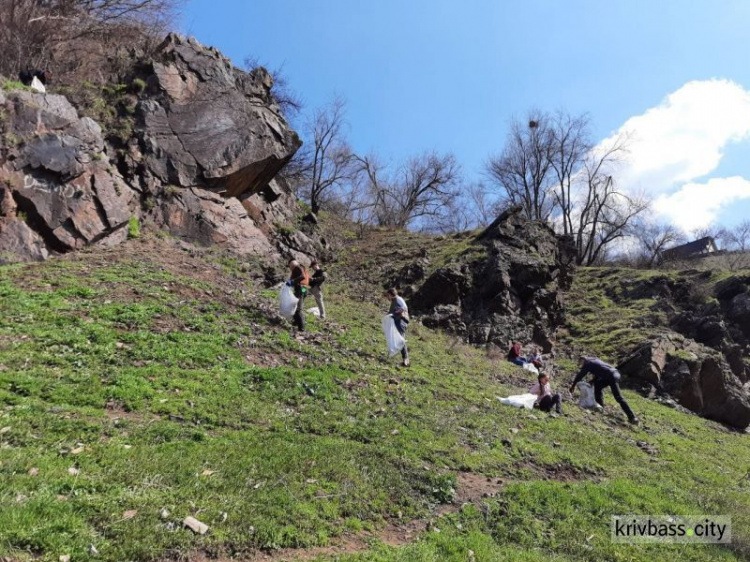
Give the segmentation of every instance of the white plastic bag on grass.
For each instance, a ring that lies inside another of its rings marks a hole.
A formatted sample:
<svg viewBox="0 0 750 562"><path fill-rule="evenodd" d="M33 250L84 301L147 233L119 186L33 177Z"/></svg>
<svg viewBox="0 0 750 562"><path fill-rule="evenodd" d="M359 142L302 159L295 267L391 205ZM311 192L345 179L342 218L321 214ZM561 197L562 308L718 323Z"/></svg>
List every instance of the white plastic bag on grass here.
<svg viewBox="0 0 750 562"><path fill-rule="evenodd" d="M533 409L534 404L538 396L531 393L525 393L527 394L515 395L506 398L496 397L503 404L519 408Z"/></svg>
<svg viewBox="0 0 750 562"><path fill-rule="evenodd" d="M539 375L539 372L536 366L532 363L524 363L523 365L523 369L531 372L536 375Z"/></svg>
<svg viewBox="0 0 750 562"><path fill-rule="evenodd" d="M405 338L400 334L396 328L394 319L390 314L383 316L382 325L383 331L386 339L389 357L392 357L403 349L405 345Z"/></svg>
<svg viewBox="0 0 750 562"><path fill-rule="evenodd" d="M296 310L299 299L294 295L293 288L285 284L282 287L279 293L280 314L288 320L292 318Z"/></svg>
<svg viewBox="0 0 750 562"><path fill-rule="evenodd" d="M593 386L586 382L580 382L578 386L580 394L579 402L579 406L585 409L600 409L601 407L596 401Z"/></svg>
<svg viewBox="0 0 750 562"><path fill-rule="evenodd" d="M307 308L307 313L312 315L316 317L320 317L320 311L318 307Z"/></svg>

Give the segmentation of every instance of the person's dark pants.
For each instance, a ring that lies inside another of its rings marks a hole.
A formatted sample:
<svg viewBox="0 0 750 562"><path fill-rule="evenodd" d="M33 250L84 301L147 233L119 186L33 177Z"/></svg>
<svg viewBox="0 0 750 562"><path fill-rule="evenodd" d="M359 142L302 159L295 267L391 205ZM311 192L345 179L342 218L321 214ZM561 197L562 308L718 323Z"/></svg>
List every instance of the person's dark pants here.
<svg viewBox="0 0 750 562"><path fill-rule="evenodd" d="M545 412L550 412L554 406L557 413L561 415L561 404L562 400L560 394L555 394L553 395L547 395L542 398L539 403L539 409Z"/></svg>
<svg viewBox="0 0 750 562"><path fill-rule="evenodd" d="M300 331L305 331L304 299L306 295L306 291L299 287L295 287L294 292L295 296L299 299L293 318L293 323L296 328Z"/></svg>
<svg viewBox="0 0 750 562"><path fill-rule="evenodd" d="M393 317L395 326L400 335L405 337L405 333L408 322L404 318L399 315L394 314ZM407 361L409 358L407 346L405 341L403 349L401 351L403 361Z"/></svg>
<svg viewBox="0 0 750 562"><path fill-rule="evenodd" d="M519 357L520 358L511 359L509 360L510 362L519 366L523 366L527 361L523 358Z"/></svg>
<svg viewBox="0 0 750 562"><path fill-rule="evenodd" d="M616 400L630 421L636 418L629 405L620 392L619 383L620 377L618 372L617 375L611 375L595 378L593 382L596 402L601 406L603 406L603 389L609 387L615 400Z"/></svg>

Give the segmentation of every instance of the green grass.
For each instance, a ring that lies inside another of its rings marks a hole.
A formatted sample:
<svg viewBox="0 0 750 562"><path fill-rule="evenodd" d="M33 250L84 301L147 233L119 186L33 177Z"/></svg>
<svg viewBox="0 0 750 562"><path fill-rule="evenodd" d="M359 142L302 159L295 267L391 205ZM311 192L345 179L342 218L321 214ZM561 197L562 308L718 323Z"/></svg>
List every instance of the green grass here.
<svg viewBox="0 0 750 562"><path fill-rule="evenodd" d="M138 218L134 216L131 216L128 222L128 237L132 239L139 238L141 234L141 228L140 223Z"/></svg>
<svg viewBox="0 0 750 562"><path fill-rule="evenodd" d="M4 80L0 86L3 89L7 91L16 91L20 90L25 91L31 91L30 87L23 84L22 82L13 80Z"/></svg>
<svg viewBox="0 0 750 562"><path fill-rule="evenodd" d="M437 504L448 502L463 471L506 480L499 494L440 519L414 543L394 548L375 541L367 551L341 557L353 561L466 561L470 549L478 560L740 560L750 555L750 443L747 436L726 432L717 424L667 408L625 392L644 424L632 429L612 404L605 415L589 415L568 404L568 417L554 418L501 406L494 397L518 392L521 370L504 362L491 362L484 353L413 323L408 334L413 364L409 370L385 360L379 320L386 307L349 296L334 264L329 270L335 282L325 287L330 324L311 319L309 336L301 342L273 314L276 293L243 283L236 261L204 262L201 269L219 272L215 281L189 276L190 267L173 274L158 261L160 253L180 251L167 239L162 249L131 260L118 248L108 255L96 251L40 264L0 266L0 554L15 559L52 561L67 553L75 560L93 560L87 549L93 543L100 553L96 560L175 560L196 551L241 555L252 550L328 545L345 532L378 531L389 521L428 517ZM609 516L629 513L732 514L735 548L615 545L609 542ZM189 514L211 526L208 535L196 536L179 524ZM652 457L635 444L645 440L659 451ZM548 478L557 465L576 477Z"/></svg>

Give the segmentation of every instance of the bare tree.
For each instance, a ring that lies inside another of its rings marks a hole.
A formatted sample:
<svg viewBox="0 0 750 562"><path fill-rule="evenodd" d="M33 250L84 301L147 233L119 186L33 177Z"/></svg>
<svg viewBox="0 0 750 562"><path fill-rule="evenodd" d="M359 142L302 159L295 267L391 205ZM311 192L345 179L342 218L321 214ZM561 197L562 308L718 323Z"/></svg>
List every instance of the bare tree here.
<svg viewBox="0 0 750 562"><path fill-rule="evenodd" d="M750 251L750 220L745 220L733 228L729 229L723 229L719 234L726 246L724 249L735 251L744 252Z"/></svg>
<svg viewBox="0 0 750 562"><path fill-rule="evenodd" d="M344 137L346 125L345 114L345 102L340 98L335 98L332 102L317 110L306 127L306 132L312 143L310 167L311 172L308 196L313 213L319 212L321 206L331 194L353 180L357 170L355 157L349 145Z"/></svg>
<svg viewBox="0 0 750 562"><path fill-rule="evenodd" d="M426 153L409 160L392 173L374 156L358 157L360 175L366 186L370 220L378 225L405 228L416 222L424 229L427 219L436 220L448 211L458 195L458 182L460 175L460 168L453 154L440 155L433 153Z"/></svg>
<svg viewBox="0 0 750 562"><path fill-rule="evenodd" d="M552 153L554 145L554 134L549 115L539 112L529 112L528 123L522 123L515 119L510 123L510 129L504 150L500 155L490 157L486 165L486 172L491 181L500 188L507 205L521 206L527 219L546 221L550 216L554 202L550 192L553 184Z"/></svg>
<svg viewBox="0 0 750 562"><path fill-rule="evenodd" d="M575 237L577 252L577 263L584 265L591 265L598 262L612 243L627 236L629 227L636 218L648 209L649 203L644 197L630 194L618 189L613 174L613 168L622 157L626 147L627 137L619 136L605 146L601 146L589 152L582 171L583 181L576 214L577 218Z"/></svg>
<svg viewBox="0 0 750 562"><path fill-rule="evenodd" d="M101 67L108 65L118 49L146 49L155 45L156 39L168 28L184 0L1 0L0 9L0 72L12 76L25 69L32 68L48 71L69 79L82 74L82 78L94 79L95 69L103 75Z"/></svg>
<svg viewBox="0 0 750 562"><path fill-rule="evenodd" d="M283 65L279 67L272 67L263 63L256 57L245 57L243 64L244 70L252 74L258 69L263 68L272 77L271 95L278 105L285 118L290 121L294 119L302 110L304 103L299 94L293 90L284 71Z"/></svg>
<svg viewBox="0 0 750 562"><path fill-rule="evenodd" d="M587 115L574 116L559 110L549 120L550 124L551 148L549 155L551 168L554 173L555 183L554 195L556 211L559 212L559 219L562 224L563 234L567 235L575 233L574 217L576 198L575 189L579 173L593 147L588 130L589 120Z"/></svg>
<svg viewBox="0 0 750 562"><path fill-rule="evenodd" d="M728 251L723 260L729 269L733 271L750 268L750 220L744 220L733 228L726 228L719 231L718 235L722 242L722 249Z"/></svg>
<svg viewBox="0 0 750 562"><path fill-rule="evenodd" d="M501 210L499 201L492 194L488 187L482 181L467 185L463 199L466 204L462 207L470 214L469 227L475 228L488 226L499 214Z"/></svg>
<svg viewBox="0 0 750 562"><path fill-rule="evenodd" d="M685 242L685 237L681 230L671 224L652 222L641 220L635 223L632 229L633 236L638 243L639 261L644 265L648 267L653 267L659 259L662 252L672 246Z"/></svg>

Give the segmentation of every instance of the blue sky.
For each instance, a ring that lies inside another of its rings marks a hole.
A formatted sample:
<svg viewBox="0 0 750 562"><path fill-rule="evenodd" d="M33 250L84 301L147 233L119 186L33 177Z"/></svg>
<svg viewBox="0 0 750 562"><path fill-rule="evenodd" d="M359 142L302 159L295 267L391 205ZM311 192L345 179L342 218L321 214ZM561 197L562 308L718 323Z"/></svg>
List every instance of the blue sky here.
<svg viewBox="0 0 750 562"><path fill-rule="evenodd" d="M706 220L706 216L687 216L702 192L723 194L709 218L730 224L750 215L750 76L749 51L750 2L745 0L696 1L686 0L555 1L457 0L190 0L182 24L183 31L219 48L239 65L248 54L283 70L310 110L339 94L347 99L352 143L357 152L375 151L396 160L430 149L455 152L468 178L477 178L488 154L501 150L510 118L533 107L590 113L596 138L604 139L635 117L653 108L662 108L630 123L643 128L651 156L665 144L678 146L688 160L701 160L704 152L718 151L718 157L674 175L653 172L638 175L645 167L637 162L628 178L660 200L664 216L687 228ZM679 138L683 128L691 131L688 141ZM733 178L732 185L714 181L725 178ZM682 188L692 183L691 196ZM740 125L729 123L736 114Z"/></svg>

